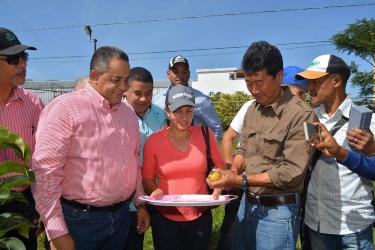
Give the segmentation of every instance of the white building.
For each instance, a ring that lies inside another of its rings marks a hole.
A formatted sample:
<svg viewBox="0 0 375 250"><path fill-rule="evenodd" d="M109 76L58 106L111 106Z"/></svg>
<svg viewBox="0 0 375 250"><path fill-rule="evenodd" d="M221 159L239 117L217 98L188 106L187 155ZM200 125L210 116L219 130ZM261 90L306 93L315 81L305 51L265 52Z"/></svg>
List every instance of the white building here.
<svg viewBox="0 0 375 250"><path fill-rule="evenodd" d="M249 93L247 89L246 84L244 80L243 72L234 68L214 68L210 69L196 69L197 77L197 81L192 81L192 87L197 89L207 95L212 95L218 92L229 94L233 94L238 91L242 91L246 93Z"/></svg>

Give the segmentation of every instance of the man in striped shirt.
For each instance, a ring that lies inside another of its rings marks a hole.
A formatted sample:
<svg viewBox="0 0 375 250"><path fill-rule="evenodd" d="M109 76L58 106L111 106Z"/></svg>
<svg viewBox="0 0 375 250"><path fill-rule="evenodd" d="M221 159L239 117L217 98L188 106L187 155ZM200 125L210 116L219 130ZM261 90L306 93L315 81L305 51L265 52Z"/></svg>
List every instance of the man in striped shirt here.
<svg viewBox="0 0 375 250"><path fill-rule="evenodd" d="M142 184L139 160L139 144L140 139L136 114L128 104L121 101L125 90L125 85L128 80L130 68L128 56L118 48L112 47L100 47L93 55L90 65L90 82L84 88L58 97L51 101L42 112L36 135L36 141L35 152L33 156L33 167L36 177L34 196L36 203L36 207L44 223L48 239L52 241L54 246L58 249L70 250L77 249L101 249L122 250L127 239L130 225L129 214L129 204L134 193L134 201L138 209L137 224L139 233L143 233L149 227L149 216L144 204L140 203L139 196L144 195Z"/></svg>
<svg viewBox="0 0 375 250"><path fill-rule="evenodd" d="M41 111L44 106L41 100L37 96L21 87L25 82L26 71L28 55L24 50L36 50L36 48L26 45L22 45L14 33L8 29L0 27L0 123L0 127L4 127L20 135L30 147L32 151L34 150L35 140L34 136ZM9 212L14 212L21 213L33 222L37 221L37 214L34 207L34 201L29 187L22 186L16 187L14 191L22 192L30 204L16 202L12 202L0 207L0 213ZM8 233L6 236L15 236L23 241L27 249L37 249L36 233L36 229L30 229L29 234L29 240L15 232ZM9 161L21 162L18 158L11 149L0 150L0 162ZM17 173L12 173L0 176L0 179L2 179L17 175Z"/></svg>

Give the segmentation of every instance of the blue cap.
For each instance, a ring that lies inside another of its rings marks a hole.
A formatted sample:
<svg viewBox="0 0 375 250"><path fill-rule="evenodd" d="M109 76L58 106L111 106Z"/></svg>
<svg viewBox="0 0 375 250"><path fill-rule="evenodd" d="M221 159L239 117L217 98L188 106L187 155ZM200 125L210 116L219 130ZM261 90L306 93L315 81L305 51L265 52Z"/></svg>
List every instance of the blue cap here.
<svg viewBox="0 0 375 250"><path fill-rule="evenodd" d="M284 68L284 72L283 83L285 85L295 85L305 90L307 90L308 85L308 81L303 79L304 80L298 80L294 77L299 73L305 70L297 66L289 66Z"/></svg>

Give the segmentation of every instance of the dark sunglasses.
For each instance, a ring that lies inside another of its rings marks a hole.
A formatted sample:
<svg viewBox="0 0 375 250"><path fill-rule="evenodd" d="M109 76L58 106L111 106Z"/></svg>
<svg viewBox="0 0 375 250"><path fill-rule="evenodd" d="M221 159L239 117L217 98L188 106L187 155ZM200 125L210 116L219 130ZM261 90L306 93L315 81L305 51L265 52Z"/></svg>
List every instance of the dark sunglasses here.
<svg viewBox="0 0 375 250"><path fill-rule="evenodd" d="M6 58L0 58L0 60L8 61L6 62L10 65L18 65L19 62L21 58L23 59L25 63L28 61L28 53L24 52L20 53L19 54L6 56Z"/></svg>

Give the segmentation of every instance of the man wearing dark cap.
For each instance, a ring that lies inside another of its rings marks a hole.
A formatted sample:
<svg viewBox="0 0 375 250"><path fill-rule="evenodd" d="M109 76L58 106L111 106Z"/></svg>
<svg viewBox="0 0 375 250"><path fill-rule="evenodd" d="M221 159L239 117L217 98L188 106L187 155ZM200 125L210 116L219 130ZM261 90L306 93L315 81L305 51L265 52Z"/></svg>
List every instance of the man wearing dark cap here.
<svg viewBox="0 0 375 250"><path fill-rule="evenodd" d="M375 217L374 209L371 203L373 186L371 181L352 172L333 157L321 155L312 168L311 178L308 186L305 210L305 222L312 249L373 249L372 237L372 227ZM353 104L351 99L345 94L345 87L350 75L350 69L342 59L334 55L327 54L319 56L313 60L306 70L297 74L296 79L307 79L309 82L308 86L314 111L322 123L330 130L334 127L342 127L333 135L339 145L343 145L348 129L347 119ZM370 127L371 131L375 132L375 124L373 121Z"/></svg>
<svg viewBox="0 0 375 250"><path fill-rule="evenodd" d="M213 132L218 141L221 139L222 133L222 129L220 121L213 105L209 97L204 94L198 90L188 86L188 83L190 76L189 64L187 59L180 55L178 55L170 59L168 67L167 75L171 83L171 86L163 92L159 94L153 98L153 103L158 106L164 109L165 107L165 99L170 87L179 84L190 87L194 92L196 106L194 110L193 123L194 125L198 125L203 124L210 128Z"/></svg>
<svg viewBox="0 0 375 250"><path fill-rule="evenodd" d="M28 55L24 50L36 50L36 48L26 45L21 44L15 34L11 31L5 28L0 28L0 120L0 126L5 127L15 132L21 136L30 147L33 152L34 150L35 140L34 136L36 129L40 113L44 106L39 97L21 87L25 82L26 71ZM0 213L9 212L14 212L21 213L34 223L38 217L34 207L34 201L29 187L20 186L13 189L16 192L22 192L28 201L28 204L17 202L12 202L1 206ZM9 233L5 236L15 236L23 241L27 249L37 249L36 233L36 229L30 229L29 234L29 240L14 232ZM10 150L0 150L0 162L9 161L14 161L19 162L18 157ZM0 176L0 180L10 177L18 175L14 172L9 174Z"/></svg>

